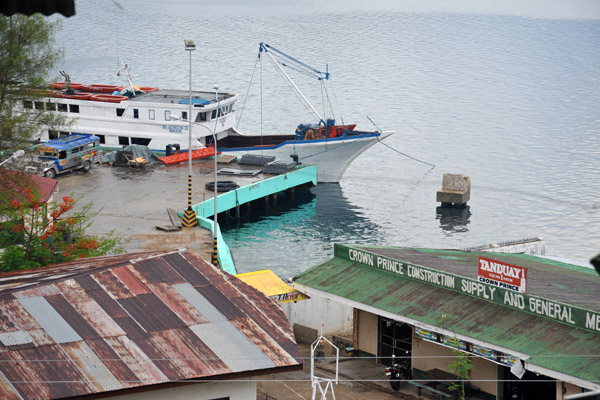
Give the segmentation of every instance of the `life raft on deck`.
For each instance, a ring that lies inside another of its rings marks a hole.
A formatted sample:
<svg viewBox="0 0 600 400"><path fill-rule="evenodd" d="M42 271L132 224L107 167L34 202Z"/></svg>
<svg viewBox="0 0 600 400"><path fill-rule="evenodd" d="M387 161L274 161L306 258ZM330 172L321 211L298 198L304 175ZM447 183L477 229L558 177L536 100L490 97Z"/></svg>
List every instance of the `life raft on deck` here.
<svg viewBox="0 0 600 400"><path fill-rule="evenodd" d="M118 95L104 94L94 94L96 95L91 95L89 99L94 101L111 102L117 103L129 99L129 97L125 96Z"/></svg>
<svg viewBox="0 0 600 400"><path fill-rule="evenodd" d="M66 83L64 82L57 82L49 85L52 89L66 89ZM71 89L76 90L83 89L84 85L85 84L77 83L71 83L70 86Z"/></svg>
<svg viewBox="0 0 600 400"><path fill-rule="evenodd" d="M71 93L71 94L59 92L54 94L54 96L58 98L74 99L83 100L89 100L92 96L94 94L88 93Z"/></svg>
<svg viewBox="0 0 600 400"><path fill-rule="evenodd" d="M139 87L139 91L140 90L146 93L157 91L159 90L159 88L151 87Z"/></svg>
<svg viewBox="0 0 600 400"><path fill-rule="evenodd" d="M120 91L125 88L123 86L111 85L92 84L90 85L83 85L82 89L85 91L93 92L98 93L113 93L116 91Z"/></svg>

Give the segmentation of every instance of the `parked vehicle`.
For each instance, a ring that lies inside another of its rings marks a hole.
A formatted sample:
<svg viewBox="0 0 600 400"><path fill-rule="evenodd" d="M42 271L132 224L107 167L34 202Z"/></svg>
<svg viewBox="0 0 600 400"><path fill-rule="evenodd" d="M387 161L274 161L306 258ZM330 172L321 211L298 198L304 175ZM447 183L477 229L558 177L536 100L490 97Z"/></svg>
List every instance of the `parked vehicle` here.
<svg viewBox="0 0 600 400"><path fill-rule="evenodd" d="M395 355L392 355L393 359L393 363L392 366L386 367L386 375L390 382L391 387L395 391L399 390L402 381L411 379L411 371L409 367L409 359L405 358L397 359Z"/></svg>
<svg viewBox="0 0 600 400"><path fill-rule="evenodd" d="M31 173L44 176L50 178L54 178L59 174L75 170L81 169L85 172L89 171L93 160L98 151L100 141L99 137L89 134L81 134L77 133L64 136L38 145L35 151L35 158L26 166L26 170Z"/></svg>

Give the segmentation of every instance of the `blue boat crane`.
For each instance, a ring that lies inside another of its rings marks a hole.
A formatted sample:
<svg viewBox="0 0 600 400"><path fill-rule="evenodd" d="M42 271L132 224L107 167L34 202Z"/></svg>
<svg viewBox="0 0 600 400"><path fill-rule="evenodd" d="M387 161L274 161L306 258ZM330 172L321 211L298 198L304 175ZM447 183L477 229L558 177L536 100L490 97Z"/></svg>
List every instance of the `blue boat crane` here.
<svg viewBox="0 0 600 400"><path fill-rule="evenodd" d="M276 49L269 45L263 42L261 42L259 46L259 55L264 52L269 58L272 63L276 66L286 79L294 88L305 103L322 124L327 127L335 125L335 119L325 119L321 116L291 79L281 66L282 65L300 72L312 78L319 80L322 84L322 88L326 91L323 81L329 80L330 75L328 71L328 66L326 66L326 72L320 71L297 59L281 51ZM277 60L272 56L274 54L282 58L287 62L282 62ZM327 104L331 111L331 106L328 101ZM324 109L326 103L324 100Z"/></svg>

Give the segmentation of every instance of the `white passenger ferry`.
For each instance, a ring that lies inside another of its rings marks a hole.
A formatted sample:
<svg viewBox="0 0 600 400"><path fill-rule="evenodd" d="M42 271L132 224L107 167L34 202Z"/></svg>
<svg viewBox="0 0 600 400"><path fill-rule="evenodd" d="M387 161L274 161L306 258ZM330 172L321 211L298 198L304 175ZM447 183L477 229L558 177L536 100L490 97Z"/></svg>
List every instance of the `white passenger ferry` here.
<svg viewBox="0 0 600 400"><path fill-rule="evenodd" d="M48 97L38 102L25 102L25 108L33 108L65 113L74 121L69 131L93 134L100 138L100 146L104 149L118 149L133 144L148 146L154 152L165 152L168 145L177 144L183 149L187 149L189 141L188 124L179 120L187 120L189 111L190 91L162 89L147 87L122 87L111 85L69 83L60 82L52 84ZM216 136L220 139L233 127L235 118L234 104L238 98L237 93L221 92L216 88L212 91L192 91L192 148L203 147L212 140L212 133L216 126ZM59 132L46 129L41 132L39 139L44 142L63 136L72 132ZM173 120L174 115L179 121Z"/></svg>

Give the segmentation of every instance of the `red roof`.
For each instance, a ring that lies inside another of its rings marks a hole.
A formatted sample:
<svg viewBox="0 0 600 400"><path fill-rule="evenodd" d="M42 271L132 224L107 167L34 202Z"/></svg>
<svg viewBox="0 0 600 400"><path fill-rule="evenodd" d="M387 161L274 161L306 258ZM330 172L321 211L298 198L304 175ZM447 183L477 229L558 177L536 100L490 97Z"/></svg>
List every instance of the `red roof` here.
<svg viewBox="0 0 600 400"><path fill-rule="evenodd" d="M54 179L33 175L21 172L4 169L0 169L0 186L2 191L8 194L8 201L15 200L23 201L26 198L22 190L28 187L39 192L41 202L47 203L58 186L58 181Z"/></svg>
<svg viewBox="0 0 600 400"><path fill-rule="evenodd" d="M230 379L241 375L256 375L302 368L302 358L285 315L277 304L255 289L185 250L177 250L93 258L33 269L0 274L0 399L56 399L191 380Z"/></svg>

